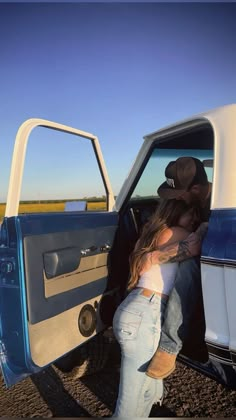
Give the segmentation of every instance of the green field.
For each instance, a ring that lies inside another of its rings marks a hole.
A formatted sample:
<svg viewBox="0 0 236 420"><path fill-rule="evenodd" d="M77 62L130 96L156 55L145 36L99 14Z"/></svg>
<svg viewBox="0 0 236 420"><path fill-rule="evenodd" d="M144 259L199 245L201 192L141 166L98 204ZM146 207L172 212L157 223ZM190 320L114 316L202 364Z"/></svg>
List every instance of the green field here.
<svg viewBox="0 0 236 420"><path fill-rule="evenodd" d="M56 202L40 203L36 202L38 203L28 203L20 204L19 209L19 213L31 213L52 212L63 212L65 207L65 202ZM101 202L97 201L99 202L87 202L87 210L90 211L99 211L106 210L106 204L105 202ZM0 222L1 222L4 216L5 212L5 204L0 204Z"/></svg>

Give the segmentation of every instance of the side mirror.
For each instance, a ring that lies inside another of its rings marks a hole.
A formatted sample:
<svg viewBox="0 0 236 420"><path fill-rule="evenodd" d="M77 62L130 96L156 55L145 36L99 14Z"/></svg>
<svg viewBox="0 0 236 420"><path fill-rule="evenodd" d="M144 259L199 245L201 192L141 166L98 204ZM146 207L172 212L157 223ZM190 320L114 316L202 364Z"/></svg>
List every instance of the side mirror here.
<svg viewBox="0 0 236 420"><path fill-rule="evenodd" d="M87 202L85 201L69 201L65 203L65 211L70 211L68 212L75 211L86 211L87 209Z"/></svg>

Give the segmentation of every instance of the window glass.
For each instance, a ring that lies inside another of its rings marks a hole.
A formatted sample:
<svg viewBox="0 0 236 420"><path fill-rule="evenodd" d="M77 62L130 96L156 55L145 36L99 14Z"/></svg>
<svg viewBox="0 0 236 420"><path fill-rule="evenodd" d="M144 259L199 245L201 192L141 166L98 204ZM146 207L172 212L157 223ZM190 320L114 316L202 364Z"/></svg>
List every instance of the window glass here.
<svg viewBox="0 0 236 420"><path fill-rule="evenodd" d="M45 212L54 211L67 211L88 210L92 211L105 210L107 205L106 193L92 144L91 140L70 134L42 127L36 127L32 132L30 136L27 148L21 192L19 213Z"/></svg>
<svg viewBox="0 0 236 420"><path fill-rule="evenodd" d="M146 198L157 197L157 190L159 186L165 181L165 169L169 162L177 159L182 156L192 156L197 158L204 162L205 169L207 173L208 179L212 183L213 171L213 151L209 150L181 149L161 149L155 148L152 153L137 184L132 194L131 198Z"/></svg>

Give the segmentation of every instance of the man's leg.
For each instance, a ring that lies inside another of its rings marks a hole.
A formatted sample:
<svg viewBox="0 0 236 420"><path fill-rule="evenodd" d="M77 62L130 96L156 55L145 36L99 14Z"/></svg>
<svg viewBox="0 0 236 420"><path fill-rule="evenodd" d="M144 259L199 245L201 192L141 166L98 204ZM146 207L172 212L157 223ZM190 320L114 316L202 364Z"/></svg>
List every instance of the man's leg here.
<svg viewBox="0 0 236 420"><path fill-rule="evenodd" d="M165 313L165 317L162 327L161 336L158 348L149 365L146 373L149 376L157 378L164 378L170 375L174 371L176 358L183 345L183 342L188 332L191 318L193 314L196 303L201 292L201 278L199 257L195 257L184 261L179 264L179 268L176 277L175 283L169 298Z"/></svg>

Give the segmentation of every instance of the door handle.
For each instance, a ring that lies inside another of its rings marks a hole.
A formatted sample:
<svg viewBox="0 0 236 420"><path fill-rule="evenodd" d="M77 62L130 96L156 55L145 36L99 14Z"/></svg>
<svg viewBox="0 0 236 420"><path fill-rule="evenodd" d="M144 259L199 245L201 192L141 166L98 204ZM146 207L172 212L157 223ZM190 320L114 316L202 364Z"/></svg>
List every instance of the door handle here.
<svg viewBox="0 0 236 420"><path fill-rule="evenodd" d="M111 248L112 247L108 244L105 244L101 246L100 249L101 252L108 252Z"/></svg>
<svg viewBox="0 0 236 420"><path fill-rule="evenodd" d="M87 253L93 252L97 250L97 247L96 246L92 246L81 250L81 255L84 255L82 256L89 254Z"/></svg>

